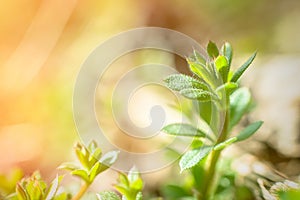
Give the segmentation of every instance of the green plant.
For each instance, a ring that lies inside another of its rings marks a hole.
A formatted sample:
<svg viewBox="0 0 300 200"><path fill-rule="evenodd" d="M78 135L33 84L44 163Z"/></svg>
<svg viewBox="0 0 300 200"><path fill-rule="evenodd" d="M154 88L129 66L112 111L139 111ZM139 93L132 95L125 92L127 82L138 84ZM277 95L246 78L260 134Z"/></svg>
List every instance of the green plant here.
<svg viewBox="0 0 300 200"><path fill-rule="evenodd" d="M57 176L48 187L46 183L46 182L42 179L40 174L37 170L32 176L25 178L24 178L19 182L16 185L16 192L8 196L7 195L7 199L18 200L27 200L40 199L51 200L49 199L58 200L63 200L70 199L70 198L69 194L63 192L58 194L57 193L59 187L59 183L60 183L63 177L64 176Z"/></svg>
<svg viewBox="0 0 300 200"><path fill-rule="evenodd" d="M90 185L92 184L96 177L98 175L109 168L116 160L118 155L118 151L113 151L109 152L102 156L102 151L94 141L92 141L87 148L79 143L75 144L75 150L77 158L80 162L81 166L77 166L76 164L70 163L63 163L58 169L63 169L70 170L72 175L79 177L83 182L83 183L79 191L72 199L75 200L79 200L85 193Z"/></svg>
<svg viewBox="0 0 300 200"><path fill-rule="evenodd" d="M193 124L179 123L170 124L164 127L162 131L168 134L172 135L193 137L194 139L190 150L183 154L179 162L181 172L188 169L194 168L199 164L203 166L203 180L200 186L194 194L197 199L212 199L214 195L216 187L216 166L220 158L222 150L231 144L242 141L248 138L252 135L259 129L263 122L259 121L252 123L242 130L236 136L231 136L233 129L251 108L251 95L249 89L240 87L238 82L240 78L253 61L257 53L255 53L239 68L234 73L231 69L232 57L232 48L229 43L225 43L219 50L214 42L209 42L207 48L207 52L210 57L206 59L196 51L192 56L187 58L188 64L193 76L181 74L175 74L168 76L165 80L167 86L171 89L178 92L183 96L194 101L195 107L188 118L194 115L195 111L200 118L206 125L209 129L203 129L199 124L199 120Z"/></svg>
<svg viewBox="0 0 300 200"><path fill-rule="evenodd" d="M1 193L5 197L0 197L5 199L18 200L69 200L67 199L77 200L81 199L84 195L89 187L93 182L98 175L108 169L116 160L118 155L118 151L113 151L109 152L102 156L102 151L93 140L87 147L79 143L76 144L74 149L78 160L79 160L80 165L73 163L64 163L57 168L62 169L70 170L71 175L78 177L83 182L77 194L73 195L69 192L61 192L65 190L58 191L60 183L64 176L57 176L48 187L47 184L41 177L40 173L38 172L33 173L30 177L26 177L20 180L21 176L23 176L20 170L15 170L11 176L11 180L4 176L0 176L0 189L6 191ZM12 193L14 189L16 191Z"/></svg>
<svg viewBox="0 0 300 200"><path fill-rule="evenodd" d="M114 186L118 192L119 191L122 196L122 200L142 200L143 196L142 198L143 181L141 178L139 173L135 167L133 167L128 173L127 175L123 173L120 172L117 184L114 185ZM112 192L103 192L98 195L98 196L100 200L114 200L121 199L116 193Z"/></svg>

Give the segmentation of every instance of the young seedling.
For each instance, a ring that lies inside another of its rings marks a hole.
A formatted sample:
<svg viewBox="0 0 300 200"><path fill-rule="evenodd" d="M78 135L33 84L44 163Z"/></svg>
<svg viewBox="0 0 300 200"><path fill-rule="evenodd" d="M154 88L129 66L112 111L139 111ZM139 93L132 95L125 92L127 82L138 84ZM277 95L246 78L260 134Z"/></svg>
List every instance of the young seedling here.
<svg viewBox="0 0 300 200"><path fill-rule="evenodd" d="M245 140L255 133L259 129L263 122L259 121L252 123L245 128L237 135L231 136L232 129L236 126L245 114L250 111L251 103L251 95L249 89L245 88L240 88L239 81L242 75L254 60L256 52L239 68L234 73L231 69L232 57L232 48L230 44L226 42L220 49L212 42L208 42L207 51L209 58L205 58L197 52L186 59L193 76L178 74L170 75L164 80L169 88L180 93L184 97L191 99L196 107L195 109L199 117L206 123L210 130L206 130L199 128L198 123L190 124L176 123L165 126L162 131L171 135L193 137L194 141L190 150L183 154L179 163L181 171L193 168L206 158L204 178L203 182L195 195L199 199L203 199L208 200L213 198L215 187L215 178L216 166L220 157L222 150L231 144ZM195 141L199 141L198 145L194 145Z"/></svg>
<svg viewBox="0 0 300 200"><path fill-rule="evenodd" d="M57 176L48 187L46 183L46 182L42 180L41 176L39 172L35 172L32 176L27 178L23 178L21 181L16 184L16 192L7 197L7 199L16 200L34 200L32 199L40 200L38 199L45 200L63 200L70 199L70 196L66 193L63 192L58 194L57 193L59 187L59 183L60 183L63 177L64 176Z"/></svg>
<svg viewBox="0 0 300 200"><path fill-rule="evenodd" d="M142 200L142 196L143 182L138 171L134 166L128 173L127 175L123 173L119 173L118 183L114 185L114 186L118 192L122 195L122 200ZM98 199L101 200L121 200L121 199L116 193L112 192L103 192L98 195Z"/></svg>
<svg viewBox="0 0 300 200"><path fill-rule="evenodd" d="M87 148L79 143L75 144L75 150L77 158L82 166L77 166L76 164L70 163L65 163L60 166L59 169L63 169L70 170L72 175L79 177L83 182L83 183L79 191L73 198L73 200L79 200L85 193L89 187L93 182L95 180L96 176L108 169L116 160L119 152L117 151L113 151L109 152L102 156L102 151L94 141L92 141Z"/></svg>

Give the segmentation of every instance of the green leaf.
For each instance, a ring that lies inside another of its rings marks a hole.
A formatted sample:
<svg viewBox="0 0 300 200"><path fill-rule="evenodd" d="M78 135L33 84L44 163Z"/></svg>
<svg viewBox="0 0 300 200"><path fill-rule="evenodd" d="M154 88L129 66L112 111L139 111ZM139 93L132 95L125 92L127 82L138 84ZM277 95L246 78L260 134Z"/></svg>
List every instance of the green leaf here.
<svg viewBox="0 0 300 200"><path fill-rule="evenodd" d="M226 57L221 55L219 56L218 56L214 62L217 69L222 78L223 83L227 82L228 75L229 71L229 64Z"/></svg>
<svg viewBox="0 0 300 200"><path fill-rule="evenodd" d="M231 144L237 141L237 137L232 137L234 138L230 138L226 140L225 141L220 143L216 145L215 144L214 150L217 151L221 150L225 148Z"/></svg>
<svg viewBox="0 0 300 200"><path fill-rule="evenodd" d="M86 148L82 145L78 143L77 143L75 147L75 152L77 156L78 159L82 165L83 166L87 169L90 169L90 166L88 161L89 157L89 153Z"/></svg>
<svg viewBox="0 0 300 200"><path fill-rule="evenodd" d="M237 135L237 141L242 141L250 137L251 136L262 126L263 122L262 121L259 121L255 122L249 125L244 129Z"/></svg>
<svg viewBox="0 0 300 200"><path fill-rule="evenodd" d="M99 200L121 200L121 199L116 193L108 191L104 191L104 192L99 193L101 194L96 194L98 199Z"/></svg>
<svg viewBox="0 0 300 200"><path fill-rule="evenodd" d="M25 190L21 185L21 184L18 183L16 186L16 190L17 196L19 200L29 200L28 194L27 194Z"/></svg>
<svg viewBox="0 0 300 200"><path fill-rule="evenodd" d="M193 52L193 56L190 57L193 59L195 59L195 61L205 66L206 64L206 59L198 52L194 50Z"/></svg>
<svg viewBox="0 0 300 200"><path fill-rule="evenodd" d="M207 52L211 58L215 58L219 55L219 51L217 46L216 45L216 44L211 41L210 40L207 46Z"/></svg>
<svg viewBox="0 0 300 200"><path fill-rule="evenodd" d="M231 82L237 82L238 80L245 71L248 68L255 58L257 53L255 52L241 67L237 69L237 70L233 75L230 81Z"/></svg>
<svg viewBox="0 0 300 200"><path fill-rule="evenodd" d="M168 87L173 90L178 91L189 88L196 88L206 90L210 89L209 88L209 86L207 84L189 76L181 74L175 74L168 76L164 81L166 82L167 86Z"/></svg>
<svg viewBox="0 0 300 200"><path fill-rule="evenodd" d="M180 94L189 99L196 100L203 102L205 102L215 100L217 99L216 95L208 91L205 91L200 89L188 88L189 89L184 89L180 91Z"/></svg>
<svg viewBox="0 0 300 200"><path fill-rule="evenodd" d="M208 70L205 65L202 64L197 62L192 61L189 57L187 60L187 61L189 65L190 70L196 75L200 78L202 79L208 84L213 87L215 86L215 82L213 77L211 73Z"/></svg>
<svg viewBox="0 0 300 200"><path fill-rule="evenodd" d="M222 53L222 55L223 55L227 58L229 66L231 65L232 57L233 53L232 48L230 44L231 43L226 42L222 47L221 49Z"/></svg>
<svg viewBox="0 0 300 200"><path fill-rule="evenodd" d="M90 183L90 180L88 174L85 170L81 169L78 169L71 172L72 175L80 177L81 179L88 183Z"/></svg>
<svg viewBox="0 0 300 200"><path fill-rule="evenodd" d="M208 134L201 130L189 124L178 123L174 123L166 126L162 129L162 131L170 135L186 136L193 137L207 137L211 140L212 140L208 135Z"/></svg>
<svg viewBox="0 0 300 200"><path fill-rule="evenodd" d="M56 176L56 177L52 182L49 187L49 188L46 193L45 200L52 200L56 194L57 190L58 190L59 184L61 181L63 177L64 176Z"/></svg>
<svg viewBox="0 0 300 200"><path fill-rule="evenodd" d="M90 182L93 182L95 178L99 173L99 169L101 165L101 163L97 162L95 164L91 169L89 173L89 178Z"/></svg>
<svg viewBox="0 0 300 200"><path fill-rule="evenodd" d="M193 167L196 165L203 159L212 151L212 147L210 146L205 146L207 147L203 147L196 149L191 150L185 153L181 158L179 163L181 170L181 172L185 170Z"/></svg>
<svg viewBox="0 0 300 200"><path fill-rule="evenodd" d="M230 128L231 128L238 123L246 112L247 112L251 102L251 95L249 89L245 88L240 88L238 89L230 95Z"/></svg>

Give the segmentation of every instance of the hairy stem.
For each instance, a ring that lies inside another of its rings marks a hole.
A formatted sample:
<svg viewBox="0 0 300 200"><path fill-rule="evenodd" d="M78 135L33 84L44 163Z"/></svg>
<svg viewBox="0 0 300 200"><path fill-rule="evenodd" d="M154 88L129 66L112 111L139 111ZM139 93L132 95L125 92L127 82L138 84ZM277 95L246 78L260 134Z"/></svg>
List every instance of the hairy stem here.
<svg viewBox="0 0 300 200"><path fill-rule="evenodd" d="M208 200L210 199L214 189L215 188L214 183L216 168L217 163L221 154L222 150L216 150L218 151L213 150L211 154L211 158L210 163L205 176L204 185L202 189L202 198L199 198L199 200L201 199ZM228 97L226 102L227 102L225 114L225 119L223 128L221 133L219 137L218 136L217 144L222 142L225 141L228 135L228 129L230 117L229 108L229 99Z"/></svg>
<svg viewBox="0 0 300 200"><path fill-rule="evenodd" d="M80 200L81 198L85 193L90 185L90 183L84 182L79 191L72 199L73 200Z"/></svg>

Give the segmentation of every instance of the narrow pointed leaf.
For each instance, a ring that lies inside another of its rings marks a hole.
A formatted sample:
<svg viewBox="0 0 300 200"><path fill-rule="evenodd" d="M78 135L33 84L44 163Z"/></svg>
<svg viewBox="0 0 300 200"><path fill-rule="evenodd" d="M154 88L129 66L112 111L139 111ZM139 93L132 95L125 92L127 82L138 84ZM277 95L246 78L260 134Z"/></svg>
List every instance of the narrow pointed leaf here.
<svg viewBox="0 0 300 200"><path fill-rule="evenodd" d="M226 57L221 55L217 57L215 61L215 65L218 71L222 78L223 83L227 82L228 75L229 71L229 64Z"/></svg>
<svg viewBox="0 0 300 200"><path fill-rule="evenodd" d="M222 53L222 55L224 55L227 59L230 67L231 64L232 58L233 53L232 48L230 44L231 43L226 42L222 47L221 49Z"/></svg>
<svg viewBox="0 0 300 200"><path fill-rule="evenodd" d="M215 85L214 78L213 78L211 73L208 70L205 65L201 64L197 62L195 62L188 58L187 61L189 65L190 70L196 75L200 78L204 80L205 82L211 86L213 86Z"/></svg>
<svg viewBox="0 0 300 200"><path fill-rule="evenodd" d="M162 131L170 135L184 136L197 137L208 137L208 134L201 130L193 126L188 124L178 123L174 123L166 126L162 129ZM212 139L210 138L209 138L210 140Z"/></svg>
<svg viewBox="0 0 300 200"><path fill-rule="evenodd" d="M255 58L257 53L255 52L241 67L237 69L237 70L233 75L230 81L233 82L237 82L241 76L250 65L253 61Z"/></svg>
<svg viewBox="0 0 300 200"><path fill-rule="evenodd" d="M187 152L182 156L179 163L181 170L181 172L187 169L189 169L195 166L196 165L203 159L212 151L212 147L208 146L204 147L202 147L198 149L194 149Z"/></svg>
<svg viewBox="0 0 300 200"><path fill-rule="evenodd" d="M207 52L211 58L215 58L219 55L219 51L217 46L216 45L216 44L211 41L210 40L207 46Z"/></svg>
<svg viewBox="0 0 300 200"><path fill-rule="evenodd" d="M242 130L237 136L237 141L241 141L245 140L251 136L262 126L263 122L262 121L259 121L255 122L251 124Z"/></svg>
<svg viewBox="0 0 300 200"><path fill-rule="evenodd" d="M189 76L181 74L174 74L169 76L164 80L169 88L175 91L178 91L189 88L196 88L206 90L210 89L209 88L209 86L205 83L198 80Z"/></svg>
<svg viewBox="0 0 300 200"><path fill-rule="evenodd" d="M88 169L89 169L90 165L89 167L88 156L89 156L88 153L87 149L85 147L78 143L75 147L75 152L77 156L78 159L82 165L83 166Z"/></svg>

